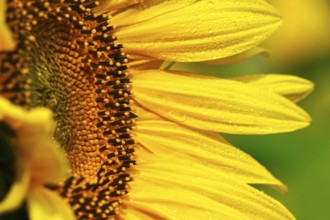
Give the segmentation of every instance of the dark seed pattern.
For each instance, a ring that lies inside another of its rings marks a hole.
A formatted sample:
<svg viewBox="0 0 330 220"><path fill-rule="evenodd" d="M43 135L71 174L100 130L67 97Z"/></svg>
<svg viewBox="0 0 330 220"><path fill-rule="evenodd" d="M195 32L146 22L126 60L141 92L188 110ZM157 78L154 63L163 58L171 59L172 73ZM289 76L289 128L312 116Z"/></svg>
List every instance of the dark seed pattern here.
<svg viewBox="0 0 330 220"><path fill-rule="evenodd" d="M54 137L65 150L72 169L72 175L62 183L53 183L46 186L57 192L70 203L78 219L117 219L122 200L128 192L129 188L128 184L132 179L129 171L132 166L136 164L134 157L134 141L130 133L134 126L134 120L137 116L131 112L131 83L127 65L127 56L123 51L123 45L117 43L110 17L105 14L95 15L91 9L99 5L99 1L81 0L8 0L6 16L7 22L13 33L18 45L16 51L0 53L0 95L8 98L11 102L29 109L42 106L50 108L53 112L57 125L55 130Z"/></svg>

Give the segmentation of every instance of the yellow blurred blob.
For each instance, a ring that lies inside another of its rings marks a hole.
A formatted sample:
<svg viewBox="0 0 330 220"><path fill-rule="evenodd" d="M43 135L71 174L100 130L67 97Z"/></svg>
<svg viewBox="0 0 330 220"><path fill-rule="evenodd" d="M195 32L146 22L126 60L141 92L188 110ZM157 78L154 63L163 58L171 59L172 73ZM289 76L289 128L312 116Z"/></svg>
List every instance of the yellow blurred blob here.
<svg viewBox="0 0 330 220"><path fill-rule="evenodd" d="M282 63L293 63L302 62L321 54L329 51L330 47L329 34L330 36L330 7L326 0L270 0L271 3L281 11L284 21L282 26L268 42L267 46L271 48L273 52L273 57L275 61Z"/></svg>
<svg viewBox="0 0 330 220"><path fill-rule="evenodd" d="M12 184L4 199L0 201L0 216L6 213L16 211L26 200L26 204L28 211L29 219L34 220L39 220L43 219L52 220L57 220L61 219L70 220L74 220L74 215L68 203L56 193L44 187L44 183L53 183L65 179L69 170L64 154L59 146L52 138L54 124L51 111L43 108L35 109L27 111L19 106L14 105L4 98L0 96L0 123L7 126L15 135L9 135L3 134L15 153L15 180ZM6 147L6 144L0 143L1 147Z"/></svg>
<svg viewBox="0 0 330 220"><path fill-rule="evenodd" d="M14 49L16 45L13 38L12 37L11 31L10 31L5 22L5 21L6 1L0 1L0 51L6 50L6 51Z"/></svg>

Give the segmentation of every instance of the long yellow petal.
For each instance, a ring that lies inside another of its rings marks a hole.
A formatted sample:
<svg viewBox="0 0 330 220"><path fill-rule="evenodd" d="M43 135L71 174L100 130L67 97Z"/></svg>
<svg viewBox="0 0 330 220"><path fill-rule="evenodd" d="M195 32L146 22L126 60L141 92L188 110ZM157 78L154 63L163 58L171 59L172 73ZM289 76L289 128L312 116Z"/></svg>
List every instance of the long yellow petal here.
<svg viewBox="0 0 330 220"><path fill-rule="evenodd" d="M149 160L144 154L146 161L145 163L140 163L139 173L136 175L138 180L136 184L144 185L144 189L149 189L150 185L155 184L158 188L158 193L161 194L163 188L169 188L177 193L178 200L183 199L180 194L185 192L185 190L196 193L216 201L221 204L237 210L243 217L237 217L234 219L243 219L250 218L256 220L262 220L266 219L275 220L290 220L294 219L290 212L282 205L280 203L254 188L236 180L237 179L221 175L214 175L210 170L206 169L202 170L197 168L193 162L189 164L178 164L174 159L172 163L156 155L151 155ZM195 203L202 209L209 206L211 204L199 202L201 203ZM163 191L164 195L161 196L165 197L169 195ZM133 198L135 198L135 192L132 191ZM221 217L213 216L217 219L222 219ZM189 196L196 197L193 194Z"/></svg>
<svg viewBox="0 0 330 220"><path fill-rule="evenodd" d="M129 54L141 54L163 60L182 62L192 62L218 59L232 56L243 52L258 45L272 34L280 24L280 19L277 11L264 0L248 1L233 1L229 0L207 1L173 1L161 1L161 3L154 3L150 4L146 3L139 8L133 8L121 14L114 16L113 23L117 26L116 33L121 43L123 43L126 49Z"/></svg>
<svg viewBox="0 0 330 220"><path fill-rule="evenodd" d="M134 55L129 57L129 66L133 69L141 70L148 69L158 69L162 66L163 62L162 60L158 60L142 56L141 56Z"/></svg>
<svg viewBox="0 0 330 220"><path fill-rule="evenodd" d="M242 62L248 59L258 55L266 57L268 57L271 55L271 51L265 48L258 47L254 47L250 49L241 53L228 57L218 59L214 60L209 60L201 62L203 63L213 65L220 65L233 64L237 63ZM189 71L189 65L187 66L182 66L184 67L179 69L182 71ZM158 68L154 68L152 69L156 69Z"/></svg>
<svg viewBox="0 0 330 220"><path fill-rule="evenodd" d="M99 5L95 8L93 8L93 12L98 15L98 14L105 13L115 13L115 11L124 9L131 6L132 5L140 3L145 0L129 0L131 1L123 0L110 0L112 1L106 0L99 0Z"/></svg>
<svg viewBox="0 0 330 220"><path fill-rule="evenodd" d="M189 162L197 163L201 166L209 169L216 173L220 173L234 178L245 183L256 184L265 184L273 186L285 192L287 189L282 183L271 175L267 170L251 157L228 143L217 134L203 131L186 128L170 121L160 120L141 120L142 116L137 123L138 125L135 139L156 155L168 155L169 159L167 160L185 160Z"/></svg>
<svg viewBox="0 0 330 220"><path fill-rule="evenodd" d="M123 219L132 220L156 220L154 219L161 220L166 220L168 219L164 217L159 215L160 214L153 210L151 212L150 207L142 207L135 204L129 203L128 204L129 208L125 213L121 214L121 216Z"/></svg>
<svg viewBox="0 0 330 220"><path fill-rule="evenodd" d="M302 99L312 92L314 86L312 82L308 80L295 76L291 75L269 74L259 74L257 75L253 75L234 78L232 79L242 82L248 83L253 86L256 86L262 89L271 91L287 98L295 102L296 102Z"/></svg>
<svg viewBox="0 0 330 220"><path fill-rule="evenodd" d="M189 190L180 189L180 190L167 184L163 184L155 179L146 179L150 177L140 175L137 181L132 182L131 186L132 190L130 196L132 202L127 204L130 209L130 203L132 206L140 208L141 211L146 212L150 212L154 215L158 215L165 216L164 220L178 220L187 219L194 220L207 219L211 217L215 219L238 220L252 220L252 219L236 210L226 205L221 204L214 200Z"/></svg>
<svg viewBox="0 0 330 220"><path fill-rule="evenodd" d="M56 193L42 187L35 188L37 189L32 190L28 197L28 201L27 205L28 205L29 216L31 220L39 220L43 219L52 220L72 220L76 219L71 208L70 208L69 204L65 202L63 198L62 198Z"/></svg>
<svg viewBox="0 0 330 220"><path fill-rule="evenodd" d="M259 88L235 81L217 78L199 77L192 74L176 74L158 70L154 70L134 75L134 86L135 98L138 103L161 116L185 125L205 130L209 130L237 134L260 134L275 133L291 131L307 126L311 118L304 111L288 100L274 93Z"/></svg>
<svg viewBox="0 0 330 220"><path fill-rule="evenodd" d="M232 64L240 62L257 55L269 56L271 53L272 52L264 48L259 47L255 47L248 50L238 54L228 57L215 60L204 61L202 62L208 64L221 65L228 64Z"/></svg>

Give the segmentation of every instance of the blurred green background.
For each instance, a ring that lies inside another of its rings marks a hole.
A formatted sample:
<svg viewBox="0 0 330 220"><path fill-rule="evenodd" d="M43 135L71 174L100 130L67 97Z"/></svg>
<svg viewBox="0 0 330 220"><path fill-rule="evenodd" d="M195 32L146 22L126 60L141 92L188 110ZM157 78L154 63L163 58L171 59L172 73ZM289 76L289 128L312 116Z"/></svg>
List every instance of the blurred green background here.
<svg viewBox="0 0 330 220"><path fill-rule="evenodd" d="M298 220L330 220L330 168L330 116L330 53L298 64L281 66L269 62L267 58L257 57L248 60L238 64L215 66L200 64L176 64L171 68L176 69L190 68L189 71L222 77L231 77L241 75L261 73L276 73L296 75L310 80L315 83L315 90L306 98L298 103L303 108L312 116L313 120L312 124L306 128L295 132L282 134L251 136L225 135L226 138L234 145L240 148L250 154L271 171L274 175L285 183L289 188L289 193L284 195L274 190L264 187L260 188L280 201L296 216Z"/></svg>

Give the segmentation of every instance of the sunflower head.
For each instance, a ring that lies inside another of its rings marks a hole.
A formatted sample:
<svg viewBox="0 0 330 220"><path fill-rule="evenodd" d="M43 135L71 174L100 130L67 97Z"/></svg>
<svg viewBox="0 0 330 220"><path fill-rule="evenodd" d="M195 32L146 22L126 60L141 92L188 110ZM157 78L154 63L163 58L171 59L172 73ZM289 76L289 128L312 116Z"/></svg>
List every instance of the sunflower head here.
<svg viewBox="0 0 330 220"><path fill-rule="evenodd" d="M93 214L101 217L101 213L114 214L118 203L118 197L127 193L126 183L132 179L126 170L135 163L133 144L130 134L133 124L134 115L130 113L131 93L130 80L127 71L127 56L122 50L122 45L117 43L114 35L110 17L106 14L93 14L92 9L100 3L96 1L8 1L6 17L8 25L12 31L15 39L18 43L17 50L1 54L1 69L0 90L1 94L14 103L29 109L37 107L47 107L53 111L56 122L54 137L66 152L73 174L66 182L56 188L63 197L67 197L78 215L88 206Z"/></svg>
<svg viewBox="0 0 330 220"><path fill-rule="evenodd" d="M78 219L202 219L207 216L224 219L262 219L266 216L271 216L275 219L292 219L291 215L283 206L247 185L253 183L268 184L285 190L285 186L249 156L231 146L215 132L242 134L262 134L289 131L306 126L309 119L308 115L283 96L289 96L286 91L267 88L239 79L223 79L200 76L188 73L158 69L163 61L223 63L237 61L265 50L255 47L270 35L281 23L277 11L264 0L252 1L167 1L139 0L133 1L115 0L111 1L75 0L7 0L6 23L18 45L15 50L0 53L1 70L0 85L0 94L12 103L30 111L40 107L50 109L56 122L52 138L58 142L70 165L70 176L63 181L49 181L45 186L59 194L71 207ZM307 92L305 87L300 95L304 96ZM136 160L142 165L135 169ZM241 189L242 193L237 193L236 188ZM268 203L277 209L270 209ZM264 211L255 213L259 208Z"/></svg>

